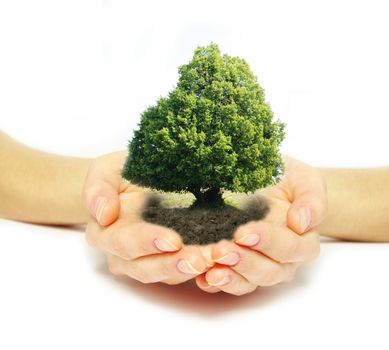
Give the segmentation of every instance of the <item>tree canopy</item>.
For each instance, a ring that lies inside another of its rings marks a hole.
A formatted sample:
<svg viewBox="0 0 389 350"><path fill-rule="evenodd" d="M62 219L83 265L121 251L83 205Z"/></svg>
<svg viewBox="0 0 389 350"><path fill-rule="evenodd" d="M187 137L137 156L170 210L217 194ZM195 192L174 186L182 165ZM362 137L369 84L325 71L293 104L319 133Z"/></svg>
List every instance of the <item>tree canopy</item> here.
<svg viewBox="0 0 389 350"><path fill-rule="evenodd" d="M284 138L285 124L279 120L273 121L273 113L265 98L264 92L246 61L240 58L221 53L217 45L213 43L204 47L197 47L190 62L179 67L179 79L175 88L165 97L160 97L154 106L149 107L143 112L138 128L128 146L129 153L121 175L132 183L164 191L177 192L190 191L199 199L206 193L208 201L220 196L223 190L248 193L275 183L279 180L283 172L283 165L279 147Z"/></svg>

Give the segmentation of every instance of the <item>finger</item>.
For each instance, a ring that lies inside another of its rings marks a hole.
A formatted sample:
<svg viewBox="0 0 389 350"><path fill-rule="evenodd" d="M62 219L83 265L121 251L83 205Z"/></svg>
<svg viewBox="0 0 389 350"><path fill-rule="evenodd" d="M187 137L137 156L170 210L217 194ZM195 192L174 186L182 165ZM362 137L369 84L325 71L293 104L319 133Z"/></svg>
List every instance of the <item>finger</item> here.
<svg viewBox="0 0 389 350"><path fill-rule="evenodd" d="M172 252L180 250L183 245L181 236L175 231L165 227L141 221L137 221L132 223L127 223L120 225L113 225L101 230L97 223L89 222L86 231L86 239L91 245L105 252L119 256L123 259L128 260L133 260L143 256L165 252Z"/></svg>
<svg viewBox="0 0 389 350"><path fill-rule="evenodd" d="M301 235L297 234L288 227L282 226L265 221L256 221L240 226L234 234L234 242L242 246L246 246L267 256L281 263L303 262L312 260L317 257L320 251L320 239L318 233L313 230Z"/></svg>
<svg viewBox="0 0 389 350"><path fill-rule="evenodd" d="M326 186L325 182L317 170L307 166L302 163L298 167L303 167L308 168L299 172L299 176L294 176L294 182L289 184L291 188L291 198L290 199L292 203L287 214L287 222L289 227L295 232L300 234L307 231L311 228L317 226L323 219L327 210L327 203Z"/></svg>
<svg viewBox="0 0 389 350"><path fill-rule="evenodd" d="M202 274L197 276L196 276L195 280L198 287L202 290L209 293L216 293L221 291L218 287L209 285L205 278L205 273Z"/></svg>
<svg viewBox="0 0 389 350"><path fill-rule="evenodd" d="M176 253L168 253L139 258L132 261L125 260L113 255L108 255L108 264L111 271L115 274L124 274L143 283L149 283L162 282L168 284L179 284L191 279L205 271L206 265L201 253L196 247L187 247Z"/></svg>
<svg viewBox="0 0 389 350"><path fill-rule="evenodd" d="M126 152L116 152L97 158L90 168L87 175L83 189L83 199L90 213L97 221L101 226L107 226L116 220L119 214L120 207L118 194L120 189L121 181L120 172L125 160Z"/></svg>
<svg viewBox="0 0 389 350"><path fill-rule="evenodd" d="M198 246L203 255L204 259L205 257L207 267L209 268L215 265L215 263L212 259L212 247L215 245L213 244L210 244L206 245L200 245Z"/></svg>
<svg viewBox="0 0 389 350"><path fill-rule="evenodd" d="M239 246L233 242L226 240L222 240L217 243L213 249L212 253L214 261L220 264L228 266L233 270L246 278L250 283L261 286L270 286L279 283L288 278L294 267L292 263L281 264L251 249Z"/></svg>
<svg viewBox="0 0 389 350"><path fill-rule="evenodd" d="M142 216L142 212L145 208L148 203L153 197L157 198L156 195L139 188L131 184L125 191L119 194L120 208L120 216L128 222L139 220Z"/></svg>
<svg viewBox="0 0 389 350"><path fill-rule="evenodd" d="M253 292L257 287L257 285L251 283L244 277L230 268L225 266L217 265L205 273L205 278L208 284L208 285L216 287L225 292L234 295L239 296Z"/></svg>

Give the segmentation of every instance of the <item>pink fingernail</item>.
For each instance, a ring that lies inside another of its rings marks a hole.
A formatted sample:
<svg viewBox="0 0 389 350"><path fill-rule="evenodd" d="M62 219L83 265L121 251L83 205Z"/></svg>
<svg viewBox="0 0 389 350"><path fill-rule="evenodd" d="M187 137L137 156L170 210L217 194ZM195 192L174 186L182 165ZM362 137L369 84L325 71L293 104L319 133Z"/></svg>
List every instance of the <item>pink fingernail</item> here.
<svg viewBox="0 0 389 350"><path fill-rule="evenodd" d="M101 197L101 196L97 198L95 203L94 210L95 217L99 223L101 222L101 218L107 203L107 199L105 197Z"/></svg>
<svg viewBox="0 0 389 350"><path fill-rule="evenodd" d="M223 286L227 284L231 281L231 277L228 275L226 276L224 276L224 278L218 282L214 283L211 283L207 281L207 283L211 286Z"/></svg>
<svg viewBox="0 0 389 350"><path fill-rule="evenodd" d="M195 269L191 263L189 261L185 260L180 260L177 265L177 267L181 272L189 274L201 274L202 272Z"/></svg>
<svg viewBox="0 0 389 350"><path fill-rule="evenodd" d="M300 208L299 212L300 216L300 227L303 233L304 232L309 228L309 227L311 223L311 212L309 208L305 207L301 208Z"/></svg>
<svg viewBox="0 0 389 350"><path fill-rule="evenodd" d="M242 245L251 246L256 245L260 240L260 236L257 234L250 233L245 235L241 238L237 240L235 240L235 242Z"/></svg>
<svg viewBox="0 0 389 350"><path fill-rule="evenodd" d="M232 252L233 253L229 253L218 259L213 259L213 261L217 262L217 263L229 265L234 265L238 263L240 259L240 255L236 253Z"/></svg>
<svg viewBox="0 0 389 350"><path fill-rule="evenodd" d="M170 252L179 250L180 249L173 244L173 243L166 239L156 239L155 238L154 243L157 248L158 249L165 252Z"/></svg>

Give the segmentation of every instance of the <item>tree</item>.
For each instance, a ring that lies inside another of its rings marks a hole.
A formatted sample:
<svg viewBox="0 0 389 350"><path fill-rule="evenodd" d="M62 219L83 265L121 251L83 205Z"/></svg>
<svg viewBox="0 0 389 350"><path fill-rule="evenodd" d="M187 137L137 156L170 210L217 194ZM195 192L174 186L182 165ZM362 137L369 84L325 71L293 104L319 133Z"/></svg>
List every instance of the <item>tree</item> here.
<svg viewBox="0 0 389 350"><path fill-rule="evenodd" d="M171 192L190 192L195 195L197 204L208 203L212 205L223 202L222 196L223 190L248 193L278 182L283 172L283 162L278 148L284 137L285 124L278 120L274 122L271 108L265 101L264 92L246 61L238 57L232 57L226 54L222 55L217 45L213 43L208 46L196 48L192 61L179 67L179 79L176 87L166 97L160 97L155 106L148 107L143 113L139 124L129 145L129 154L122 171L122 176L135 184Z"/></svg>

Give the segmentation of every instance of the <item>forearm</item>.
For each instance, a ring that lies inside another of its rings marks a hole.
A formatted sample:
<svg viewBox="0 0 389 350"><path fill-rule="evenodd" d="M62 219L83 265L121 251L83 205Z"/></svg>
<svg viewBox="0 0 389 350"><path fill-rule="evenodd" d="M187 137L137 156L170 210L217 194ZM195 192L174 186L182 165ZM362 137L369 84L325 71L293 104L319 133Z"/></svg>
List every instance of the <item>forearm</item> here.
<svg viewBox="0 0 389 350"><path fill-rule="evenodd" d="M27 147L1 132L0 133L0 217L16 220L45 224L77 224L87 222L87 211L84 207L81 198L82 188L91 160L82 158L60 156L40 151Z"/></svg>
<svg viewBox="0 0 389 350"><path fill-rule="evenodd" d="M389 241L389 167L380 167L382 168L360 169L352 169L318 168L327 183L328 205L328 214L318 228L319 233L323 235L341 239L360 241Z"/></svg>

